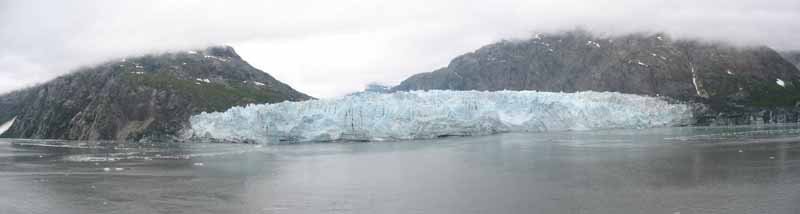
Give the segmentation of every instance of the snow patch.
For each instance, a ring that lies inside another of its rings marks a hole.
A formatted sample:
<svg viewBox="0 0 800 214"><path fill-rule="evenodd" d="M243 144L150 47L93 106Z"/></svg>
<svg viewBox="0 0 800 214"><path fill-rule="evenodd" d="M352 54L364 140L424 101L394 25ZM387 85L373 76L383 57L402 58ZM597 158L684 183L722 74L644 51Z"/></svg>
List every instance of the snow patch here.
<svg viewBox="0 0 800 214"><path fill-rule="evenodd" d="M265 84L260 82L254 81L254 85L255 84L259 86L264 86Z"/></svg>
<svg viewBox="0 0 800 214"><path fill-rule="evenodd" d="M690 69L692 76L692 82L696 90L696 94L701 97L708 98L708 96L706 93L702 91L701 87L699 84L696 72L696 70L693 65L690 65Z"/></svg>
<svg viewBox="0 0 800 214"><path fill-rule="evenodd" d="M640 60L636 60L635 64L637 64L641 66L648 67L649 67L649 65L644 63ZM634 64L634 61L632 60L628 60L628 62L626 63L633 64Z"/></svg>
<svg viewBox="0 0 800 214"><path fill-rule="evenodd" d="M600 45L600 44L594 41L589 40L586 45L594 46L598 48L602 47Z"/></svg>
<svg viewBox="0 0 800 214"><path fill-rule="evenodd" d="M658 36L656 37L659 41L663 41L663 37L662 36Z"/></svg>
<svg viewBox="0 0 800 214"><path fill-rule="evenodd" d="M780 79L776 79L776 84L777 84L782 87L785 87L785 83L784 81Z"/></svg>
<svg viewBox="0 0 800 214"><path fill-rule="evenodd" d="M474 91L414 91L383 94L366 92L339 98L234 107L224 112L202 113L191 117L191 132L194 136L236 141L251 140L260 143L271 143L284 141L299 142L333 141L342 140L377 141L428 139L446 136L468 136L510 132L531 132L627 128L642 128L685 124L691 117L690 107L682 104L671 104L659 98L608 92L555 93L551 92L519 91L480 92Z"/></svg>
<svg viewBox="0 0 800 214"><path fill-rule="evenodd" d="M10 120L5 122L1 125L0 126L0 134L2 134L8 130L14 123L16 119L16 117L15 117Z"/></svg>
<svg viewBox="0 0 800 214"><path fill-rule="evenodd" d="M663 60L667 60L667 58L663 56L661 56L655 53L651 53L651 56L659 58Z"/></svg>
<svg viewBox="0 0 800 214"><path fill-rule="evenodd" d="M145 73L143 72L130 72L133 74L142 75Z"/></svg>
<svg viewBox="0 0 800 214"><path fill-rule="evenodd" d="M188 54L197 54L197 52L195 51L187 51Z"/></svg>
<svg viewBox="0 0 800 214"><path fill-rule="evenodd" d="M208 58L215 59L221 61L226 62L229 60L227 59L226 59L214 56L206 55L203 57Z"/></svg>
<svg viewBox="0 0 800 214"><path fill-rule="evenodd" d="M196 81L201 82L210 83L212 82L208 79L203 79L197 78Z"/></svg>
<svg viewBox="0 0 800 214"><path fill-rule="evenodd" d="M729 75L734 75L732 71L730 70L726 70L726 73Z"/></svg>

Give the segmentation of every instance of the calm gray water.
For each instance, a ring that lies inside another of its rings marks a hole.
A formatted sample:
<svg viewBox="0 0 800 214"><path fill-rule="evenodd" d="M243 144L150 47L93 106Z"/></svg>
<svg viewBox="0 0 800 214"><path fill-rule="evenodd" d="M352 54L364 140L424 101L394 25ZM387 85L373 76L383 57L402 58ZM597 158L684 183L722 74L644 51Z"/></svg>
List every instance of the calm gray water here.
<svg viewBox="0 0 800 214"><path fill-rule="evenodd" d="M800 213L800 127L793 125L780 126L720 128L678 128L576 132L510 134L492 136L407 142L306 144L302 145L269 145L187 144L164 146L136 144L115 144L96 146L97 142L55 142L0 140L0 213L350 213L678 213Z"/></svg>

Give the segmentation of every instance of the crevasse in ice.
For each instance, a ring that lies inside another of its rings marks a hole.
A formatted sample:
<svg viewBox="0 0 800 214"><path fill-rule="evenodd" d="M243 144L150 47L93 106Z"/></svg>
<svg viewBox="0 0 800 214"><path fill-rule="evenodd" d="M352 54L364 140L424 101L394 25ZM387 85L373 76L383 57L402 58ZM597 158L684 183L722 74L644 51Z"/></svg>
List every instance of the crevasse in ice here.
<svg viewBox="0 0 800 214"><path fill-rule="evenodd" d="M234 107L224 112L204 113L191 117L191 135L196 137L238 141L248 140L263 143L270 143L283 141L300 142L347 140L364 141L427 139L448 136L460 136L483 135L506 132L530 132L653 127L685 124L692 118L689 105L671 104L659 98L610 92L592 92L562 93L527 91L505 91L489 92L467 91L415 91L385 94L377 93L362 93L339 98Z"/></svg>

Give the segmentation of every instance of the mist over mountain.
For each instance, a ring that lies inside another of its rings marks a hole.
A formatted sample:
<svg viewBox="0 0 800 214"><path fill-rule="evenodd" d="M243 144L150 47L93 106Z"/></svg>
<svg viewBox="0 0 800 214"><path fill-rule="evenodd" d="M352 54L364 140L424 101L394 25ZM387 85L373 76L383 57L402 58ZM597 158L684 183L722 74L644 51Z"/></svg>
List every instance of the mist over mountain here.
<svg viewBox="0 0 800 214"><path fill-rule="evenodd" d="M69 1L13 0L0 2L0 68L0 94L46 81L82 66L103 62L109 59L155 52L203 48L211 44L230 44L252 64L297 89L316 97L335 97L356 91L370 82L396 84L410 75L444 66L454 56L502 39L525 38L536 32L547 33L581 27L602 35L622 35L633 32L667 32L675 38L691 38L726 41L736 45L764 44L779 50L800 50L800 41L796 37L800 24L800 3L796 0L773 0L766 3L760 0L683 0L661 1L623 0L599 1L579 0L543 1L498 0L490 2L454 0L352 1L307 0L291 1L236 1L221 3L217 1L196 0L191 3L165 0L109 1Z"/></svg>

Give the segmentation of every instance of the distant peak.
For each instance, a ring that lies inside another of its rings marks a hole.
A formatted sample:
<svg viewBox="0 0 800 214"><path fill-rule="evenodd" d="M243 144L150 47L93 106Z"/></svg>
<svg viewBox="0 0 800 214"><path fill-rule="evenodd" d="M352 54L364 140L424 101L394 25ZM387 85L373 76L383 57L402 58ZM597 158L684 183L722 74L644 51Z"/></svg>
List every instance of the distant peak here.
<svg viewBox="0 0 800 214"><path fill-rule="evenodd" d="M235 51L233 47L225 45L220 45L218 46L211 46L204 49L198 49L187 51L187 53L192 54L201 54L207 56L217 57L224 58L232 58L241 59L241 58Z"/></svg>
<svg viewBox="0 0 800 214"><path fill-rule="evenodd" d="M206 48L204 51L207 55L219 57L231 58L235 58L239 59L241 58L235 51L231 46L224 45L222 46L214 46Z"/></svg>

